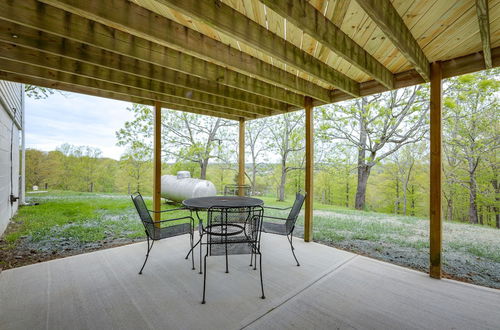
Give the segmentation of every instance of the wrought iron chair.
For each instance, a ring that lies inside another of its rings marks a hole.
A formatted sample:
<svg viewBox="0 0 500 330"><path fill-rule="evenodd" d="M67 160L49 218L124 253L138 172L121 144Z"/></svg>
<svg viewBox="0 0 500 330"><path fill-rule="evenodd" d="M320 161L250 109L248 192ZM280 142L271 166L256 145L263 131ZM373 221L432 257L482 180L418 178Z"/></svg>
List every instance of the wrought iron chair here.
<svg viewBox="0 0 500 330"><path fill-rule="evenodd" d="M243 196L251 196L251 186L246 184L242 185L234 184L229 184L224 186L224 196L238 196L240 192L241 189L243 193Z"/></svg>
<svg viewBox="0 0 500 330"><path fill-rule="evenodd" d="M272 222L264 221L263 226L263 231L266 233L270 233L282 235L286 235L290 245L292 253L297 264L297 266L300 266L299 262L296 256L294 250L293 241L293 233L295 228L295 224L297 220L299 213L303 205L305 198L305 193L304 195L297 193L294 203L292 207L284 208L280 208L274 207L264 206L265 209L286 210L291 209L291 210L287 218L276 217L272 216L264 216L265 219L279 220L281 222ZM252 259L251 262L252 265Z"/></svg>
<svg viewBox="0 0 500 330"><path fill-rule="evenodd" d="M210 255L225 255L226 261L226 273L229 273L228 264L228 254L248 254L260 256L260 275L262 299L265 298L263 285L262 272L262 256L260 248L260 241L262 225L263 211L263 207L251 207L231 208L214 206L209 209L207 215L207 222L206 226L200 226L200 234L202 238L205 237L205 241L201 240L200 251L201 253L201 245L206 245L206 253L204 257L204 274L203 295L202 304L205 304L207 270L206 272L207 258Z"/></svg>
<svg viewBox="0 0 500 330"><path fill-rule="evenodd" d="M130 196L131 197L144 227L147 239L147 251L145 260L139 272L141 275L145 266L152 248L155 241L188 233L190 234L190 244L193 249L193 239L194 220L192 216L188 216L166 219L158 222L154 222L151 216L151 213L166 213L181 210L187 210L183 208L170 209L162 211L158 211L148 210L142 196L138 191ZM161 226L174 221L180 221L182 220L190 220L190 222L174 224L166 226ZM195 269L194 264L194 256L192 256L192 269Z"/></svg>

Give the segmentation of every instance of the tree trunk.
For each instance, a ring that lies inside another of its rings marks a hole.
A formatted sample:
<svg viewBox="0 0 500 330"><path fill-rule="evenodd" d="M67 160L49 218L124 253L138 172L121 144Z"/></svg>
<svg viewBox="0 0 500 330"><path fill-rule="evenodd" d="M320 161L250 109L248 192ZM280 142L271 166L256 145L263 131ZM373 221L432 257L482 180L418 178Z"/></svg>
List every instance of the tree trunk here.
<svg viewBox="0 0 500 330"><path fill-rule="evenodd" d="M475 169L476 167L472 159L469 159L469 222L475 224L479 223L478 222L477 199L477 184L475 176Z"/></svg>
<svg viewBox="0 0 500 330"><path fill-rule="evenodd" d="M252 173L251 186L252 196L255 192L256 180L256 170L255 159L252 164Z"/></svg>
<svg viewBox="0 0 500 330"><path fill-rule="evenodd" d="M415 203L414 186L412 183L411 188L411 211L410 215L412 216L415 216Z"/></svg>
<svg viewBox="0 0 500 330"><path fill-rule="evenodd" d="M359 135L358 158L357 163L358 169L357 187L355 201L355 209L361 210L365 208L366 191L368 178L370 173L371 167L366 164L366 157L367 131L363 115L359 117ZM365 113L364 100L362 98L362 110L363 114Z"/></svg>
<svg viewBox="0 0 500 330"><path fill-rule="evenodd" d="M279 189L279 196L278 200L280 201L284 201L285 199L285 190L286 178L287 174L286 169L284 164L282 164L281 175Z"/></svg>
<svg viewBox="0 0 500 330"><path fill-rule="evenodd" d="M400 202L399 185L399 180L397 177L396 182L396 197L394 213L397 214L401 213L400 212Z"/></svg>
<svg viewBox="0 0 500 330"><path fill-rule="evenodd" d="M346 182L346 201L345 205L347 209L349 206L349 182Z"/></svg>
<svg viewBox="0 0 500 330"><path fill-rule="evenodd" d="M365 207L366 191L368 178L369 178L371 167L367 165L361 165L363 166L358 166L358 173L357 188L355 202L355 208L359 210L363 210Z"/></svg>
<svg viewBox="0 0 500 330"><path fill-rule="evenodd" d="M450 198L447 198L447 207L446 216L446 220L451 221L453 220L453 200L450 196Z"/></svg>
<svg viewBox="0 0 500 330"><path fill-rule="evenodd" d="M495 214L495 222L496 228L500 229L500 216L499 209L496 205L500 202L500 184L499 186L498 181L496 178L491 181L491 183L495 191L495 201L498 203L493 206L493 210ZM493 168L494 172L495 177L496 175L496 167Z"/></svg>
<svg viewBox="0 0 500 330"><path fill-rule="evenodd" d="M204 159L198 163L200 163L200 179L204 180L206 179L206 175L208 164L208 159Z"/></svg>

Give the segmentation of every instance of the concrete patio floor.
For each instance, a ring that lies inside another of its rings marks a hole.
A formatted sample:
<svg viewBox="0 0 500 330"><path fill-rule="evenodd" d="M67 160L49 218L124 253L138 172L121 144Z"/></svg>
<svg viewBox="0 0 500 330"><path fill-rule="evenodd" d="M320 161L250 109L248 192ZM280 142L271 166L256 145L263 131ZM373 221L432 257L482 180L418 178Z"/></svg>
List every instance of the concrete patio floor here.
<svg viewBox="0 0 500 330"><path fill-rule="evenodd" d="M224 257L208 257L207 304L201 305L203 277L191 269L191 263L183 258L188 249L188 237L182 236L156 242L143 275L137 274L143 260L146 246L146 242L41 263L0 272L0 329L237 329L241 328L262 329L500 329L500 291L449 280L435 280L422 273L314 243L305 243L297 238L296 249L302 267L296 267L285 237L263 234L263 265L266 300L260 299L259 273L248 266L249 256L230 256L230 274L225 274Z"/></svg>

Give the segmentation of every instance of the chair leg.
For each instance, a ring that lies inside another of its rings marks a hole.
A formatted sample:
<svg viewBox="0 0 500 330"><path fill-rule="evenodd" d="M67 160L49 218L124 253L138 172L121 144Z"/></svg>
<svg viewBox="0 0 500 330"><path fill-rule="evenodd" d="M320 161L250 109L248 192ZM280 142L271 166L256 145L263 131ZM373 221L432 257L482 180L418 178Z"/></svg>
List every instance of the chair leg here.
<svg viewBox="0 0 500 330"><path fill-rule="evenodd" d="M150 240L148 235L147 238L147 252L144 263L143 264L139 272L139 274L142 274L142 272L145 266L149 256L149 254L153 246L154 242L154 240L151 241L151 246L150 244Z"/></svg>
<svg viewBox="0 0 500 330"><path fill-rule="evenodd" d="M225 239L225 255L226 271L224 272L229 273L228 266L228 251L227 240L227 236Z"/></svg>
<svg viewBox="0 0 500 330"><path fill-rule="evenodd" d="M253 253L254 259L254 266L253 270L256 270L257 268L257 253Z"/></svg>
<svg viewBox="0 0 500 330"><path fill-rule="evenodd" d="M251 254L250 265L248 266L252 267L253 265L253 260L254 254L253 256L253 251L252 249Z"/></svg>
<svg viewBox="0 0 500 330"><path fill-rule="evenodd" d="M191 230L190 237L190 243L191 247L190 251L193 251L194 245L193 247L194 238L194 234ZM191 254L192 264L192 270L195 270L194 261L194 253Z"/></svg>
<svg viewBox="0 0 500 330"><path fill-rule="evenodd" d="M192 245L192 246L188 253L185 257L186 261L188 259L190 254L193 253L195 247L200 243L201 238L200 236L200 240L197 241L196 244ZM194 241L194 233L193 235L193 243Z"/></svg>
<svg viewBox="0 0 500 330"><path fill-rule="evenodd" d="M199 274L202 274L203 273L202 268L202 242L203 234L200 234L200 238L198 242L199 244L199 249L200 265L200 269Z"/></svg>
<svg viewBox="0 0 500 330"><path fill-rule="evenodd" d="M300 266L299 262L296 256L294 251L294 247L292 241L293 237L293 233L289 235L287 235L287 239L289 240L290 245L293 256L297 264L297 266Z"/></svg>
<svg viewBox="0 0 500 330"><path fill-rule="evenodd" d="M205 304L206 284L206 278L207 274L206 267L207 262L208 250L209 248L207 243L207 250L204 259L204 276L203 289L203 293L202 304Z"/></svg>
<svg viewBox="0 0 500 330"><path fill-rule="evenodd" d="M263 285L262 268L262 255L259 250L260 260L260 272L261 288L262 294L261 298L264 299L265 299L264 289Z"/></svg>

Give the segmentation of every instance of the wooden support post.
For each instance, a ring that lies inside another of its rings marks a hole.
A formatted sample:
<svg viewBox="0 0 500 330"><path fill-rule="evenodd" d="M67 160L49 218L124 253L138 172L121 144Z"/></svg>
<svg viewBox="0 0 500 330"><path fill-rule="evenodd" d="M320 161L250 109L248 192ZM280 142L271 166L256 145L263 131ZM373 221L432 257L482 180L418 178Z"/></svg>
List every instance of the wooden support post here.
<svg viewBox="0 0 500 330"><path fill-rule="evenodd" d="M153 159L154 163L153 184L153 211L161 211L161 106L159 101L155 102L154 121L154 138ZM154 213L154 221L159 223L154 224L159 228L160 213Z"/></svg>
<svg viewBox="0 0 500 330"><path fill-rule="evenodd" d="M431 277L441 279L441 274L442 226L441 207L442 159L441 140L442 136L441 109L442 87L442 74L440 62L435 62L431 64L430 101L430 270L429 272Z"/></svg>
<svg viewBox="0 0 500 330"><path fill-rule="evenodd" d="M314 161L313 124L313 111L312 98L306 96L304 105L306 118L305 119L305 131L306 135L305 144L305 189L306 193L304 223L304 241L309 242L312 240L313 211L313 177Z"/></svg>
<svg viewBox="0 0 500 330"><path fill-rule="evenodd" d="M239 197L244 195L244 191L243 186L245 183L245 120L242 118L240 118L239 123L239 164L238 181L239 189L238 193Z"/></svg>

